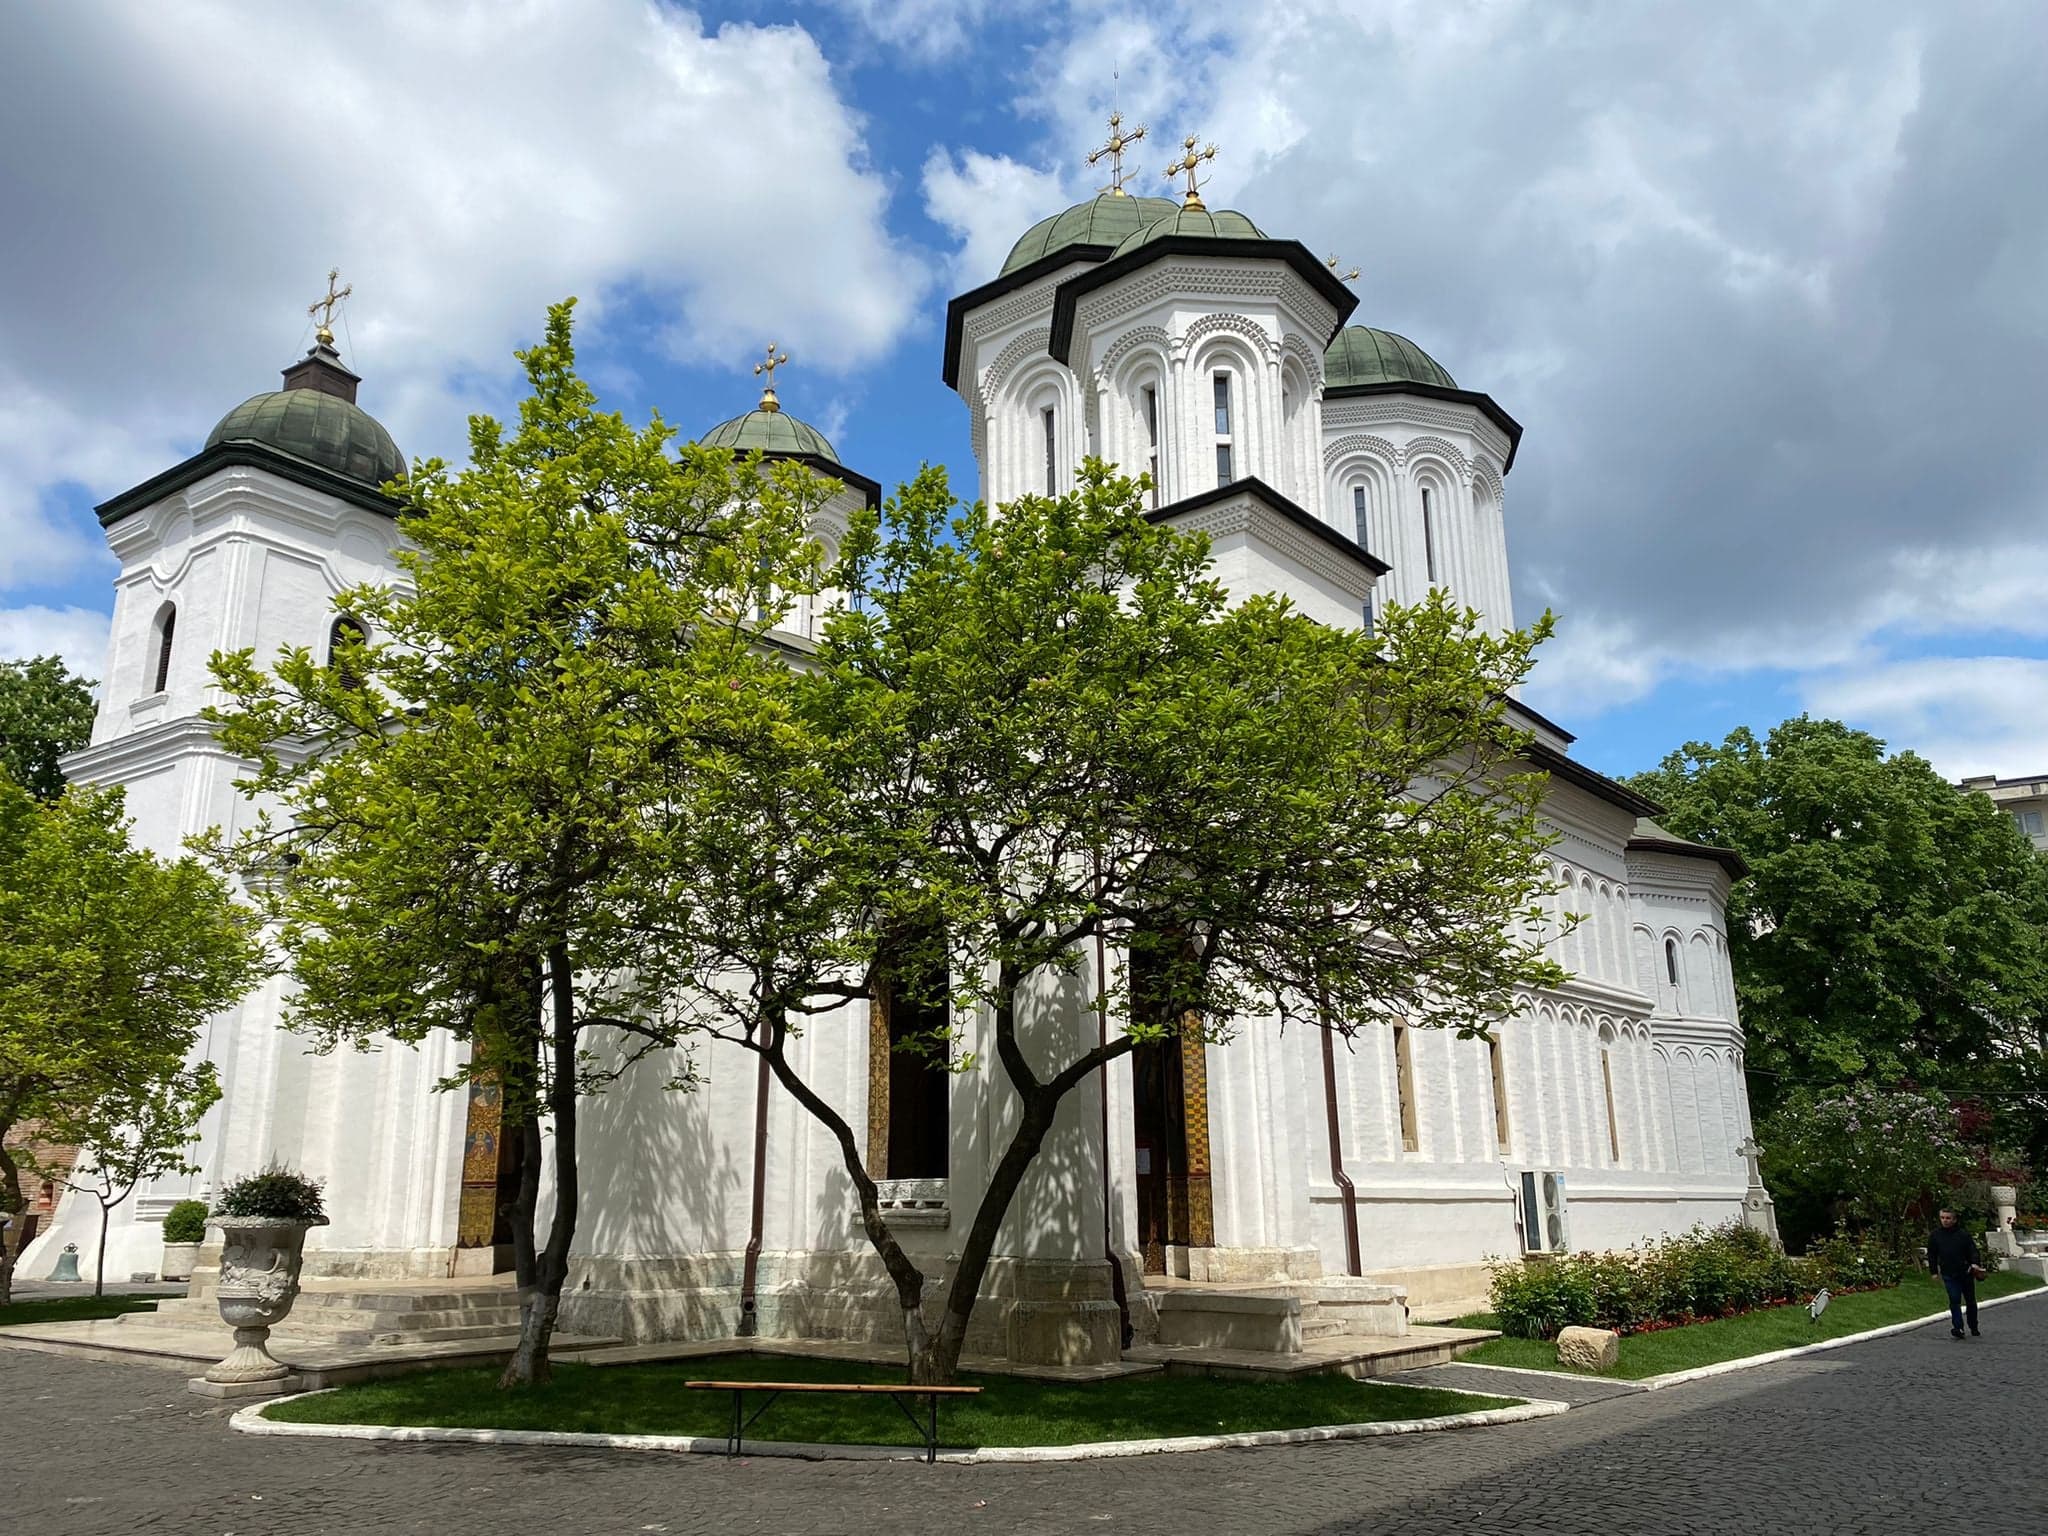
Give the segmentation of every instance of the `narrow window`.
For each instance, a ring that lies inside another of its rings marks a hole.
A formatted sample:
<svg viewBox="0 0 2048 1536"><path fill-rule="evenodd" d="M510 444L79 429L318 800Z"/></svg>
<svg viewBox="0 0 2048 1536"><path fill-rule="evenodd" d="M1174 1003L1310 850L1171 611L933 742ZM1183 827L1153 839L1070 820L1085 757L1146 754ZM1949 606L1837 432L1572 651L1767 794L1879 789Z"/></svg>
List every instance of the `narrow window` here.
<svg viewBox="0 0 2048 1536"><path fill-rule="evenodd" d="M1418 1151L1419 1144L1411 1052L1408 1026L1396 1024L1394 1028L1394 1039L1397 1095L1403 1150L1410 1152Z"/></svg>
<svg viewBox="0 0 2048 1536"><path fill-rule="evenodd" d="M1373 636L1375 628L1374 606L1372 598L1367 598L1362 607L1362 619L1363 633L1369 638Z"/></svg>
<svg viewBox="0 0 2048 1536"><path fill-rule="evenodd" d="M1044 440L1044 491L1048 497L1057 495L1056 472L1056 444L1055 411L1048 407L1042 413Z"/></svg>
<svg viewBox="0 0 2048 1536"><path fill-rule="evenodd" d="M1159 445L1157 389L1148 385L1143 391L1145 420L1148 442L1147 468L1152 481L1152 489L1150 493L1150 505L1155 508L1160 504L1159 475Z"/></svg>
<svg viewBox="0 0 2048 1536"><path fill-rule="evenodd" d="M1215 433L1218 439L1216 446L1217 482L1219 486L1233 483L1234 477L1232 442L1230 376L1227 372L1218 372L1213 377Z"/></svg>
<svg viewBox="0 0 2048 1536"><path fill-rule="evenodd" d="M162 693L166 690L174 645L176 611L174 606L166 605L157 624L158 644L152 693Z"/></svg>
<svg viewBox="0 0 2048 1536"><path fill-rule="evenodd" d="M1433 585L1437 580L1437 560L1434 536L1433 510L1430 490L1426 487L1421 491L1427 580Z"/></svg>
<svg viewBox="0 0 2048 1536"><path fill-rule="evenodd" d="M1669 983L1675 987L1679 984L1678 952L1675 940L1667 938L1665 945L1665 956L1667 964L1667 972Z"/></svg>
<svg viewBox="0 0 2048 1536"><path fill-rule="evenodd" d="M1618 1165L1621 1160L1611 1066L1611 1051L1603 1048L1601 1052L1601 1062L1611 1160Z"/></svg>
<svg viewBox="0 0 2048 1536"><path fill-rule="evenodd" d="M337 617L330 626L327 660L328 667L338 670L343 686L355 688L361 681L359 670L344 654L348 647L361 645L366 639L366 631L362 623L351 615L344 614Z"/></svg>
<svg viewBox="0 0 2048 1536"><path fill-rule="evenodd" d="M1352 504L1354 516L1354 541L1362 548L1369 548L1368 539L1368 505L1366 488L1362 483L1353 487Z"/></svg>
<svg viewBox="0 0 2048 1536"><path fill-rule="evenodd" d="M1511 1132L1507 1086L1501 1041L1491 1036L1487 1039L1498 1149L1504 1152L1509 1149Z"/></svg>
<svg viewBox="0 0 2048 1536"><path fill-rule="evenodd" d="M902 951L913 958L878 977L871 1004L869 1165L874 1177L894 1180L945 1178L949 1170L951 1075L939 1045L949 1024L948 981L935 932L923 932Z"/></svg>

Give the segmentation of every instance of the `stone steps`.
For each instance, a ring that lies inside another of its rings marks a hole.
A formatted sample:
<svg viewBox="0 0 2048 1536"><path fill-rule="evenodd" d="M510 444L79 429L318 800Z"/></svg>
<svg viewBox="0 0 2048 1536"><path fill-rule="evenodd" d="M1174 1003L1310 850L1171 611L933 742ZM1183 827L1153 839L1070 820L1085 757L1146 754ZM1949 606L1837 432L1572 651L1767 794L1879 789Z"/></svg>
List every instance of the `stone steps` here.
<svg viewBox="0 0 2048 1536"><path fill-rule="evenodd" d="M471 1284L424 1283L416 1288L314 1278L301 1291L279 1333L337 1348L375 1348L448 1345L516 1336L521 1322L517 1293L509 1277L494 1277ZM154 1314L136 1313L122 1319L140 1327L218 1334L223 1330L215 1293L217 1275L209 1271L198 1278L192 1295L162 1301Z"/></svg>

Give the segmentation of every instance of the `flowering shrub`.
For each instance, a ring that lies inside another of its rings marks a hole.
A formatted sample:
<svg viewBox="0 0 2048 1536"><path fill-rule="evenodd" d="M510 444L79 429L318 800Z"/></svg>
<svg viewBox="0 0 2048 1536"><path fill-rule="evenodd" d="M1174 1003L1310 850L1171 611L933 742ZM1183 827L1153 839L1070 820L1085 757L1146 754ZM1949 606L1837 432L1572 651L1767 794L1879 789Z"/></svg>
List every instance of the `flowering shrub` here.
<svg viewBox="0 0 2048 1536"><path fill-rule="evenodd" d="M1877 1233L1893 1251L1904 1251L1918 1235L1919 1222L1942 1197L1950 1181L1976 1161L1961 1139L1956 1109L1941 1095L1859 1085L1820 1097L1804 1093L1792 1097L1758 1132L1766 1148L1764 1171L1781 1204L1833 1212L1833 1219L1816 1222L1822 1231L1842 1220Z"/></svg>
<svg viewBox="0 0 2048 1536"><path fill-rule="evenodd" d="M1601 1255L1586 1253L1527 1263L1496 1263L1491 1274L1491 1306L1509 1336L1549 1339L1565 1326L1602 1326L1624 1333L1643 1332L1806 1299L1823 1286L1843 1291L1898 1284L1905 1263L1879 1242L1840 1235L1805 1259L1780 1254L1763 1234L1733 1223L1710 1230L1700 1227L1643 1248Z"/></svg>

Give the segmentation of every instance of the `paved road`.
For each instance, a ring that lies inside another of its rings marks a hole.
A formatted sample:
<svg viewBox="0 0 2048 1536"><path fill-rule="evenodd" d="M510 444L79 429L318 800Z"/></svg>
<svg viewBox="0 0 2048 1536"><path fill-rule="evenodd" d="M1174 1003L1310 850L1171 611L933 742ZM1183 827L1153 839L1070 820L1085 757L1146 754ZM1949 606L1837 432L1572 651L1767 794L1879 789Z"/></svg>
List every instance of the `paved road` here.
<svg viewBox="0 0 2048 1536"><path fill-rule="evenodd" d="M2048 1298L1988 1309L1983 1340L1956 1344L1939 1326L1663 1392L1611 1396L1556 1418L1503 1428L1325 1446L1021 1467L830 1464L260 1439L234 1433L173 1374L154 1367L0 1350L0 1530L50 1536L105 1532L256 1533L640 1533L860 1532L865 1536L1031 1532L1303 1533L1743 1533L2048 1532L2048 1467L2041 1432L2048 1419Z"/></svg>

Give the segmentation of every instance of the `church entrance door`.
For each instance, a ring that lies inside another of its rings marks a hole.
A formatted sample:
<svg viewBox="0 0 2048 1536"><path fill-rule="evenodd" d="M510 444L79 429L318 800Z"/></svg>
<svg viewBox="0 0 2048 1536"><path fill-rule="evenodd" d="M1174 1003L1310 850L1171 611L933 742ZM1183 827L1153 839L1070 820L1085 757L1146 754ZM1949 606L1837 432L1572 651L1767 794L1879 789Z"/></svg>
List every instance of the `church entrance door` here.
<svg viewBox="0 0 2048 1536"><path fill-rule="evenodd" d="M513 1254L509 1212L517 1189L521 1149L518 1136L504 1134L502 1087L494 1077L483 1077L470 1083L458 1219L458 1239L454 1270L458 1274L495 1274L513 1269Z"/></svg>
<svg viewBox="0 0 2048 1536"><path fill-rule="evenodd" d="M1205 1047L1200 1039L1174 1037L1137 1046L1131 1054L1132 1068L1138 1234L1144 1273L1165 1275L1173 1268L1185 1273L1185 1264L1172 1265L1169 1249L1214 1246L1214 1228L1211 1202Z"/></svg>

